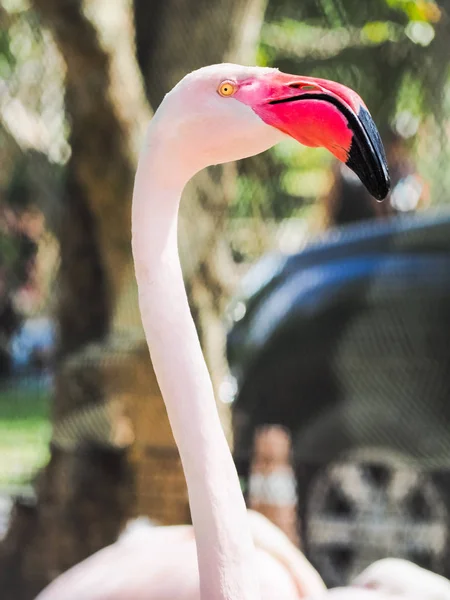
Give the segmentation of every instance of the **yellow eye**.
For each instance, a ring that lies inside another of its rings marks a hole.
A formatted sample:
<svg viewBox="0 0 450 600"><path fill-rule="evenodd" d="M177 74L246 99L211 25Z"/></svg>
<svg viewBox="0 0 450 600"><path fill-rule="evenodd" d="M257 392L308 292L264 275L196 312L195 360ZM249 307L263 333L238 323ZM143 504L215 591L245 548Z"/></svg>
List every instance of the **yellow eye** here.
<svg viewBox="0 0 450 600"><path fill-rule="evenodd" d="M233 83L229 81L224 81L219 85L218 90L217 90L220 95L225 97L230 96L234 94L237 88L237 86Z"/></svg>

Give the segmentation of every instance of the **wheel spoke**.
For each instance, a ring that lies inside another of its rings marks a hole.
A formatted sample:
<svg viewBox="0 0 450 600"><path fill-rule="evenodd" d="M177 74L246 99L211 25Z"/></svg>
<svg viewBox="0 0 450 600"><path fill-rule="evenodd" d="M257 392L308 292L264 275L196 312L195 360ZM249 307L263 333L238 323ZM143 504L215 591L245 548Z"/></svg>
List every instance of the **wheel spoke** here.
<svg viewBox="0 0 450 600"><path fill-rule="evenodd" d="M354 539L354 533L355 529L349 521L345 519L340 519L332 517L320 516L310 518L308 525L308 538L316 547L343 546L353 545Z"/></svg>
<svg viewBox="0 0 450 600"><path fill-rule="evenodd" d="M405 535L405 546L408 551L423 551L435 554L442 552L445 549L448 539L446 522L443 520L442 522L438 521L423 523L412 523L406 528Z"/></svg>
<svg viewBox="0 0 450 600"><path fill-rule="evenodd" d="M370 506L373 499L373 491L369 483L364 477L364 472L359 464L344 463L333 468L332 473L332 479L346 497L352 500L356 505L359 510L364 510L366 506Z"/></svg>
<svg viewBox="0 0 450 600"><path fill-rule="evenodd" d="M401 503L413 490L417 488L420 483L420 474L414 471L405 469L397 469L392 471L391 477L387 487L387 495L390 501L396 504Z"/></svg>

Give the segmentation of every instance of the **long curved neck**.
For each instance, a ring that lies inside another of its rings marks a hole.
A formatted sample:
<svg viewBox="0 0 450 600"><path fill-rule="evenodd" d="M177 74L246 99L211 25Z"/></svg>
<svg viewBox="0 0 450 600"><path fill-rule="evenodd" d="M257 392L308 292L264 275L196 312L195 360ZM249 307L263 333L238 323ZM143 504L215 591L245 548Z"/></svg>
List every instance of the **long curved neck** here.
<svg viewBox="0 0 450 600"><path fill-rule="evenodd" d="M188 487L190 507L196 538L202 600L256 600L260 597L255 568L255 553L250 533L245 506L237 474L218 415L212 386L188 304L177 249L177 222L179 203L183 187L195 172L185 162L170 140L165 141L156 123L150 125L145 147L141 155L135 181L132 215L132 243L142 320L153 363L182 462Z"/></svg>

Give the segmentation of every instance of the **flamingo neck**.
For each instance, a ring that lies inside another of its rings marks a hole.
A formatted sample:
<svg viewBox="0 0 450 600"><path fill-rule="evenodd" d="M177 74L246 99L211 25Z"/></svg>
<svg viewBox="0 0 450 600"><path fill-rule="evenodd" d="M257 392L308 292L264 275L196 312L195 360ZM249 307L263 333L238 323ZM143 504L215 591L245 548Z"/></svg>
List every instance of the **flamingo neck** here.
<svg viewBox="0 0 450 600"><path fill-rule="evenodd" d="M173 141L165 141L155 121L150 126L145 147L140 158L135 180L132 214L132 247L139 292L140 311L153 365L166 406L169 419L182 462L187 483L191 514L196 538L200 581L201 600L256 600L260 598L255 565L255 553L250 533L245 505L234 463L218 415L211 381L203 356L186 295L177 248L177 221L180 198L184 186L196 170L187 165Z"/></svg>

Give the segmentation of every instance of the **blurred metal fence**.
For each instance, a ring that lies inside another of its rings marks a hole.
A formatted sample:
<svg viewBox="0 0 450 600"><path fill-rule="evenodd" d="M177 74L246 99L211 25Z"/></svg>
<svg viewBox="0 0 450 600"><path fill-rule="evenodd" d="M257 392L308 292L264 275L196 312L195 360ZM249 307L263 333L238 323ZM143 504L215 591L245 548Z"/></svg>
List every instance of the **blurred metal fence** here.
<svg viewBox="0 0 450 600"><path fill-rule="evenodd" d="M303 148L288 142L261 157L245 160L223 179L229 201L225 220L223 204L217 203L218 233L231 260L234 275L245 273L251 264L269 251L296 252L319 233L336 224L425 210L448 203L450 184L450 82L449 77L450 7L447 1L411 2L376 0L310 0L300 3L287 0L269 0L257 52L258 62L291 72L337 79L357 89L366 100L385 138L395 189L383 209L371 200L347 170L336 165L325 152ZM49 456L51 388L58 338L60 243L57 226L67 206L67 169L72 150L70 143L71 124L65 101L66 66L51 31L42 25L38 6L46 3L7 0L0 8L0 363L2 382L0 390L0 488L6 490L0 512L7 515L9 491L14 486L27 486ZM380 547L387 553L402 553L406 541L387 542L382 530L389 529L388 538L403 536L408 526L413 537L417 532L413 524L404 525L403 491L395 490L397 505L392 504L389 491L377 496L379 505L386 502L403 523L401 532L379 521L375 500L367 498L365 466L332 466L326 483L318 479L311 500L319 511L300 530L292 529L293 515L279 516L276 497L268 513L295 539L304 535L310 540L309 553L329 582L340 583L336 570L357 550L346 539L381 538L378 548L352 563L348 576L380 554ZM168 521L188 518L184 490L180 483L178 460L166 427L161 425L165 413L159 404L152 414L152 433L132 433L136 461L142 465L137 495L149 494L149 482L165 496L138 502L139 512L156 511L149 516ZM430 482L420 487L421 475L398 467L392 481L415 493L430 517L424 537L427 548L418 548L416 558L431 557L429 567L442 571L448 535L447 509L433 495ZM56 418L56 441L74 436L93 438L106 422L100 397L100 417L81 412L84 402L67 399L63 422L73 433L61 432L61 419ZM84 14L91 19L103 50L108 56L114 24L123 9L132 10L131 3L109 3L107 7L84 2ZM99 365L127 358L123 346L113 357L86 352L74 368L77 373L91 360ZM346 494L363 500L363 523L352 521L346 508ZM205 286L223 277L218 259L207 262ZM137 313L129 321L139 321L130 282L124 296L128 309ZM221 281L221 307L234 284ZM280 479L289 489L287 505L295 503L289 476ZM127 129L131 158L136 150L135 132ZM202 288L198 286L196 311L202 312ZM170 494L175 495L177 515L170 511ZM253 477L253 491L265 487ZM122 113L121 100L113 97L118 113ZM79 311L91 298L80 298ZM331 490L335 478L342 490ZM78 425L86 414L89 425ZM208 16L203 14L203 27L208 27ZM214 304L205 299L206 312ZM103 142L108 150L108 131ZM143 126L137 118L132 127Z"/></svg>

